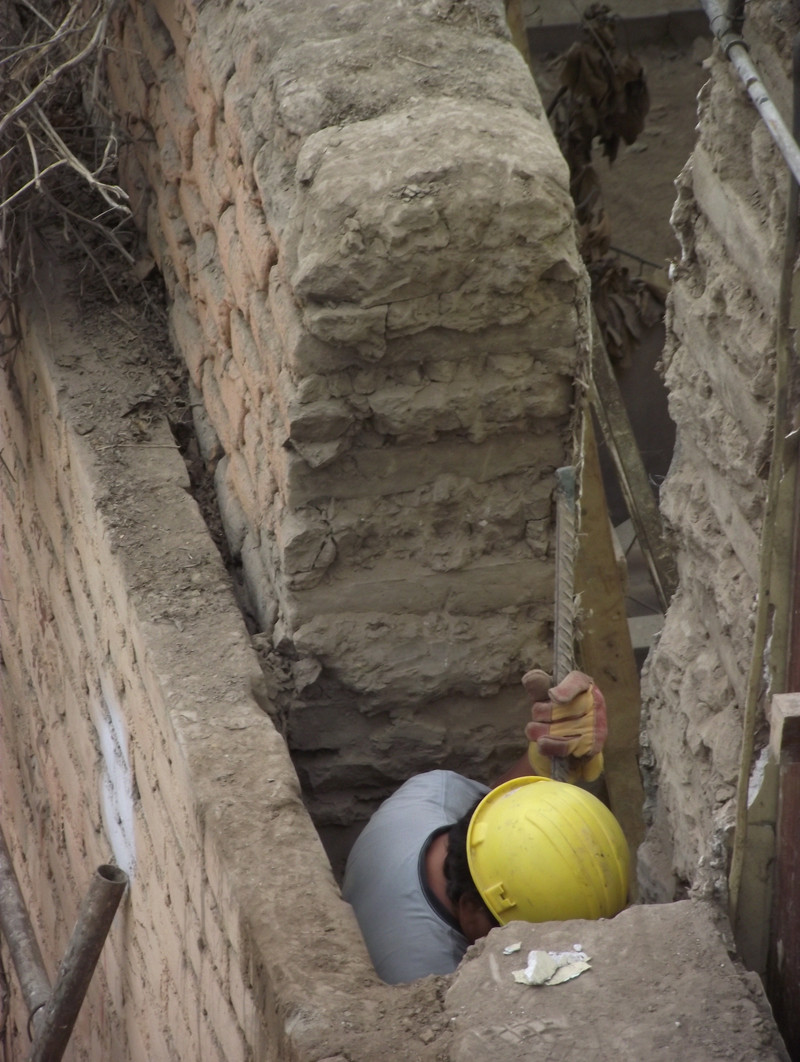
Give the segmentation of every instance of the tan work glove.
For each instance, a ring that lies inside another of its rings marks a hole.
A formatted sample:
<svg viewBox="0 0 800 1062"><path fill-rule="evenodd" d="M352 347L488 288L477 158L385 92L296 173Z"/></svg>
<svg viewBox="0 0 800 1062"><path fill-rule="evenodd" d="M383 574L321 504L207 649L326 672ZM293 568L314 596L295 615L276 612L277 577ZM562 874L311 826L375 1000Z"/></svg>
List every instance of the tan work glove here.
<svg viewBox="0 0 800 1062"><path fill-rule="evenodd" d="M605 702L601 692L590 677L579 671L572 671L556 687L550 687L551 678L544 672L537 669L527 672L521 680L532 702L532 721L526 725L525 732L529 742L529 759L535 773L547 777L553 777L553 757L565 761L566 780L574 783L591 782L597 779L603 770L602 750L607 734L607 714Z"/></svg>

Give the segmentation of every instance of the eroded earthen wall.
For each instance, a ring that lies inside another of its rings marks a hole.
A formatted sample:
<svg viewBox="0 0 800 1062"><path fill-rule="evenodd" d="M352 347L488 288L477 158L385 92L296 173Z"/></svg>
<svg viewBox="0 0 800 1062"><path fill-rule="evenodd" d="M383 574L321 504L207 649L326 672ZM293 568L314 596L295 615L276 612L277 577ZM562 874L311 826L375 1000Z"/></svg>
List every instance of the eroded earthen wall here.
<svg viewBox="0 0 800 1062"><path fill-rule="evenodd" d="M679 179L673 222L682 247L674 270L664 362L671 414L677 426L676 454L661 494L662 509L675 536L681 583L667 615L665 628L647 664L644 682L643 764L648 791L649 831L639 859L644 898L663 900L690 889L701 895L725 895L730 839L759 581L760 543L771 442L776 311L785 225L786 166L732 66L716 51L709 63L709 81L700 93L698 145ZM788 83L781 65L785 29L769 4L752 4L747 7L747 33L761 71L784 114Z"/></svg>
<svg viewBox="0 0 800 1062"><path fill-rule="evenodd" d="M354 789L368 802L414 771L437 762L483 773L518 749L520 720L519 677L534 662L548 665L551 649L554 469L568 460L574 372L581 356L585 287L576 249L566 174L528 70L509 40L501 3L389 2L222 4L160 0L121 7L108 75L123 129L122 176L153 255L168 284L173 336L189 367L206 458L214 466L226 535L243 571L285 732L318 817L339 823L361 816Z"/></svg>
<svg viewBox="0 0 800 1062"><path fill-rule="evenodd" d="M164 342L139 308L83 302L69 282L75 263L54 275L42 264L34 297L25 300L20 323L24 336L0 376L0 577L2 828L51 981L63 955L90 879L100 865L114 862L128 873L129 885L105 943L65 1058L140 1062L199 1059L227 1062L281 1058L309 1062L341 1052L353 1058L392 1057L382 1045L376 1014L386 991L372 970L352 912L339 895L329 863L305 809L285 743L268 716L263 676L223 565L189 490L189 478L166 419L154 405L141 414L142 396L159 394L164 369L155 353ZM12 998L2 1040L10 1058L29 1057L28 1015L4 939L0 944ZM426 1027L440 1028L435 988L415 993ZM407 994L393 992L392 1007L415 1041Z"/></svg>

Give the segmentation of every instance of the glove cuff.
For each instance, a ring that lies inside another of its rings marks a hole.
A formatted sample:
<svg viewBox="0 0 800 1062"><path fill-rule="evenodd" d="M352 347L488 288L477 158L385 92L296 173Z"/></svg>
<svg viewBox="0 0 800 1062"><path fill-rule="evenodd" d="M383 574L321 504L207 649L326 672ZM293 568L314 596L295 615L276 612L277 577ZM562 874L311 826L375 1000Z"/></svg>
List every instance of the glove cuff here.
<svg viewBox="0 0 800 1062"><path fill-rule="evenodd" d="M602 753L598 753L592 756L580 757L569 756L564 758L567 770L564 780L572 784L589 783L596 781L602 773L604 768L604 758ZM531 742L528 747L528 758L534 775L546 778L553 778L553 759L541 753L535 742Z"/></svg>

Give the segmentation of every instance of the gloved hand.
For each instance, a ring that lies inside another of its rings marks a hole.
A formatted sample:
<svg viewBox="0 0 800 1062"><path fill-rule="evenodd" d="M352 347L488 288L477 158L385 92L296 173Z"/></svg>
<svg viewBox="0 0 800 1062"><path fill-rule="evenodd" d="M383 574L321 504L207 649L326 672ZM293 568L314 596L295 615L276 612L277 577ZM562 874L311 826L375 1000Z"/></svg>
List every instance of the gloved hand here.
<svg viewBox="0 0 800 1062"><path fill-rule="evenodd" d="M532 702L532 720L524 729L529 741L529 759L535 772L546 777L554 777L553 757L565 762L567 782L592 782L599 776L603 768L602 750L607 734L607 715L605 702L601 692L590 677L579 671L572 671L556 687L550 687L550 677L543 671L537 669L524 674L522 683ZM562 778L564 771L556 771Z"/></svg>

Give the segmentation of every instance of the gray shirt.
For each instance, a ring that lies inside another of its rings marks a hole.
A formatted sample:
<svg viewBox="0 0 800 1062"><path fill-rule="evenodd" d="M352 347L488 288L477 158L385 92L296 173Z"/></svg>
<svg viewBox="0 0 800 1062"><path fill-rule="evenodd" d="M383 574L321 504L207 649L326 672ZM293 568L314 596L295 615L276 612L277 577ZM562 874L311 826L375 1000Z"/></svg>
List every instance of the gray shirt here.
<svg viewBox="0 0 800 1062"><path fill-rule="evenodd" d="M379 976L388 983L406 982L431 974L446 974L454 971L469 944L457 925L427 887L423 874L425 853L433 838L460 818L489 788L451 771L433 771L413 777L380 806L354 844L347 863L342 889L343 896L353 907L373 963Z"/></svg>

